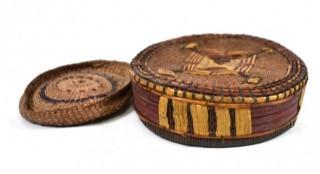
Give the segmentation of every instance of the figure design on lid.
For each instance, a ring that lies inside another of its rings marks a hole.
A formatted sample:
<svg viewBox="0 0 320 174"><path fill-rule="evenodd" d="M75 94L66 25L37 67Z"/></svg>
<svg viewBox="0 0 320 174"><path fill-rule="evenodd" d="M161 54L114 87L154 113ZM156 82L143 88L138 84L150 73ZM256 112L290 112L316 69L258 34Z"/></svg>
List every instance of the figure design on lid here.
<svg viewBox="0 0 320 174"><path fill-rule="evenodd" d="M254 67L255 62L258 57L263 54L272 54L273 50L269 48L263 48L259 51L254 53L247 51L223 51L215 49L209 48L199 48L198 43L192 42L185 45L182 49L187 49L191 50L191 54L186 58L181 69L182 70L175 71L159 68L158 73L171 76L175 76L175 73L179 71L192 74L208 76L223 75L238 75L246 79L246 83L258 84L261 80L261 78L256 76L250 76L249 74L250 70Z"/></svg>

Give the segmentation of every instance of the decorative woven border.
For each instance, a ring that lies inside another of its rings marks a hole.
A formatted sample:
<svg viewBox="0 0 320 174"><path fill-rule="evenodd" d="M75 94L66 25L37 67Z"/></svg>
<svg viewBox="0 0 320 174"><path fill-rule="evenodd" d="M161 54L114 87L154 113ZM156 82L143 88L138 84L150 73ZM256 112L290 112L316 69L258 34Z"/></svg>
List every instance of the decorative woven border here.
<svg viewBox="0 0 320 174"><path fill-rule="evenodd" d="M22 96L20 100L19 107L20 112L23 117L30 122L35 123L40 125L51 126L71 126L84 124L96 121L104 118L111 117L113 112L114 113L125 107L130 99L131 95L131 88L130 77L128 73L130 68L128 64L124 62L112 61L98 60L90 61L73 64L66 65L55 68L45 72L39 75L29 83ZM43 84L61 74L85 68L98 68L100 67L105 67L107 73L116 74L122 77L127 80L120 88L115 91L112 91L109 95L98 101L84 106L80 105L63 109L37 111L33 110L31 101L32 97L39 85Z"/></svg>
<svg viewBox="0 0 320 174"><path fill-rule="evenodd" d="M132 82L133 81L150 91L159 95L165 95L172 98L172 97L176 97L184 99L197 100L208 102L235 104L242 104L240 103L249 104L257 104L271 102L284 99L295 94L301 90L299 89L303 89L307 82L307 77L299 83L291 88L285 91L275 95L266 96L258 97L253 96L251 97L235 96L237 97L229 96L224 96L222 95L218 96L206 94L198 93L187 91L185 91L178 89L157 84L154 83L145 79L144 79L137 75L131 70L131 72L130 70Z"/></svg>
<svg viewBox="0 0 320 174"><path fill-rule="evenodd" d="M273 138L283 133L289 129L294 126L295 122L296 122L297 116L296 116L290 121L285 125L278 129L260 134L253 135L249 136L235 137L214 137L192 136L180 134L176 133L172 130L160 127L156 125L149 121L145 120L141 113L138 113L139 117L146 127L147 127L153 132L163 138L174 142L186 145L194 146L207 147L233 147L251 145L264 142Z"/></svg>
<svg viewBox="0 0 320 174"><path fill-rule="evenodd" d="M175 96L184 98L226 103L246 103L250 104L257 103L262 103L279 100L286 98L292 95L304 86L307 82L307 70L302 60L289 50L279 44L269 40L246 35L232 35L206 34L204 35L200 35L186 36L152 45L147 48L138 54L132 62L131 64L132 70L132 79L140 84L158 92L163 93L169 96ZM291 64L296 67L296 71L293 71L284 78L269 84L258 86L253 89L241 89L239 91L246 90L247 92L241 96L233 96L228 94L231 88L220 89L214 88L209 91L206 89L199 89L197 88L191 89L183 87L183 81L177 84L173 81L170 81L164 77L160 76L155 76L149 68L146 60L160 49L165 47L171 44L188 40L200 38L233 38L251 40L265 44L275 49L285 57L286 57ZM222 91L218 94L211 94L215 91ZM161 83L160 80L167 80L167 83ZM268 88L269 92L266 92Z"/></svg>

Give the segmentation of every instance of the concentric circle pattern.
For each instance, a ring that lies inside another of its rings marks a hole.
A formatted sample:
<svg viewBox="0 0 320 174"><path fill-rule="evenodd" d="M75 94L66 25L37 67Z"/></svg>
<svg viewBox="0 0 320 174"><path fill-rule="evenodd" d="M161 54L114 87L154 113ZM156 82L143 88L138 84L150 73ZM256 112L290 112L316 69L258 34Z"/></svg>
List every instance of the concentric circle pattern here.
<svg viewBox="0 0 320 174"><path fill-rule="evenodd" d="M57 78L53 80L43 84L37 89L33 98L34 103L37 103L33 109L40 111L44 108L51 110L73 107L73 106L82 105L82 106L91 104L101 100L109 95L116 90L119 82L120 77L116 75L108 74L95 74L87 73L89 74L81 73L70 73Z"/></svg>
<svg viewBox="0 0 320 174"><path fill-rule="evenodd" d="M131 64L134 74L149 82L160 85L191 92L214 95L235 96L240 94L247 97L269 95L275 95L285 91L307 78L307 73L306 68L302 60L289 50L279 44L269 40L247 35L230 35L208 34L206 35L200 35L186 36L154 44L141 51L134 59Z"/></svg>
<svg viewBox="0 0 320 174"><path fill-rule="evenodd" d="M80 117L93 116L96 118L109 114L114 109L104 109L108 107L113 107L112 101L113 96L124 93L128 94L130 81L129 78L129 68L127 64L117 62L95 61L79 64L66 66L52 70L41 75L32 82L28 87L24 96L22 97L20 109L22 114L33 122L41 122L40 124L48 124L43 122L43 116L47 117L54 120L60 117L66 120L70 117L79 117L76 113L82 109L89 108L91 111L85 114L79 113ZM113 100L121 100L122 97ZM38 118L33 119L34 115ZM122 98L127 98L129 97L123 96ZM118 105L116 109L120 108ZM41 117L40 121L37 120ZM64 124L63 121L59 120Z"/></svg>

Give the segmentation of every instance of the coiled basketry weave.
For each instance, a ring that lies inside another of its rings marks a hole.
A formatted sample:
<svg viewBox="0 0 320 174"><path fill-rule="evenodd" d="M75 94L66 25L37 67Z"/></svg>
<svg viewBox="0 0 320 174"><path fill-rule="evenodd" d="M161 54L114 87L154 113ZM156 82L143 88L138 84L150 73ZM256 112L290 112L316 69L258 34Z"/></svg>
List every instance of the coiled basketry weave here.
<svg viewBox="0 0 320 174"><path fill-rule="evenodd" d="M292 52L279 44L270 40L246 35L218 34L196 35L186 36L154 44L141 51L131 62L131 74L134 99L134 106L142 122L155 133L169 140L187 145L211 147L224 147L248 145L262 142L272 138L282 133L294 125L300 110L308 77L307 68L302 60Z"/></svg>
<svg viewBox="0 0 320 174"><path fill-rule="evenodd" d="M38 76L29 84L20 100L20 104L19 108L23 117L31 122L42 125L53 126L69 126L82 124L94 121L106 117L122 108L129 100L131 93L131 89L129 73L130 68L128 64L123 62L98 60L63 66L46 72Z"/></svg>

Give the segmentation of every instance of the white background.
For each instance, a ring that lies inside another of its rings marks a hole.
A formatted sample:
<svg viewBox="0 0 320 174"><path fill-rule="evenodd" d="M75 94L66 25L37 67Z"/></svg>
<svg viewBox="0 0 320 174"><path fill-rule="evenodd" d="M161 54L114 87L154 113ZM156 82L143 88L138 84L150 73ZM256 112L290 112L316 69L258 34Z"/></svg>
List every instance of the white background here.
<svg viewBox="0 0 320 174"><path fill-rule="evenodd" d="M320 128L319 104L320 75L319 49L320 34L320 6L317 0L286 1L274 0L261 1L229 0L215 1L179 1L169 0L152 1L130 0L126 1L120 0L110 1L100 0L0 0L0 73L1 77L0 116L0 174L20 173L25 174L51 174L64 173L68 174L123 173L240 173L320 173L320 144L319 140ZM129 62L140 50L153 43L184 35L202 33L243 33L267 38L278 42L290 49L303 59L309 68L309 81L302 109L295 127L279 137L262 144L237 148L197 148L172 143L158 137L142 125L132 107L119 117L90 125L68 128L54 128L37 126L26 121L20 116L18 109L18 101L28 83L38 74L49 69L66 64L96 59L113 59Z"/></svg>

